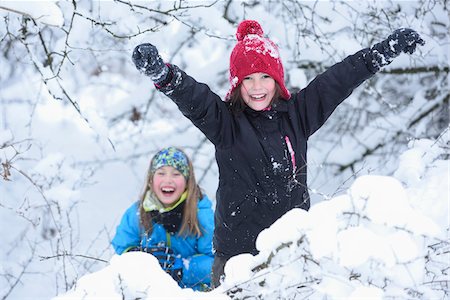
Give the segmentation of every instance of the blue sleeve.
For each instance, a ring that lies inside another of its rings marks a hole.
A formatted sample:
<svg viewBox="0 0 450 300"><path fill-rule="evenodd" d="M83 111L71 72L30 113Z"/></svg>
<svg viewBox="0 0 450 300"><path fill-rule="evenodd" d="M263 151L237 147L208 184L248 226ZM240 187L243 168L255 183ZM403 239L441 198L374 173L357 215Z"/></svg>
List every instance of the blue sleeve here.
<svg viewBox="0 0 450 300"><path fill-rule="evenodd" d="M209 199L205 196L202 201L206 201L204 202L208 204L203 208L199 209L198 216L200 227L202 231L202 236L198 240L198 252L207 255L213 256L213 247L212 243L214 231L214 213L211 207L211 203Z"/></svg>
<svg viewBox="0 0 450 300"><path fill-rule="evenodd" d="M128 208L122 217L121 221L116 230L116 233L111 243L116 253L120 255L126 250L131 247L140 245L141 237L140 230L138 210L138 204L137 202Z"/></svg>
<svg viewBox="0 0 450 300"><path fill-rule="evenodd" d="M189 258L189 264L183 268L183 283L188 286L194 286L200 283L210 285L211 279L211 271L214 258L212 242L214 230L214 213L211 207L209 199L205 197L202 201L206 201L207 205L203 205L199 210L198 215L199 222L202 232L202 236L197 239L197 254Z"/></svg>
<svg viewBox="0 0 450 300"><path fill-rule="evenodd" d="M203 284L210 285L211 281L211 275L213 260L214 260L213 256L201 254L194 256L190 258L189 262L188 267L184 266L183 271L183 277L182 281L185 286L195 289Z"/></svg>

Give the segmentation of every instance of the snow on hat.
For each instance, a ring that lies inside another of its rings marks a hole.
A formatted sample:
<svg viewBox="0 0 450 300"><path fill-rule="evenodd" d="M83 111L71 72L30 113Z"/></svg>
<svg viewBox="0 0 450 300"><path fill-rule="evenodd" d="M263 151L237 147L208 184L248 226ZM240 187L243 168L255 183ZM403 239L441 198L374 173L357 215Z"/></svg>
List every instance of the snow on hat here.
<svg viewBox="0 0 450 300"><path fill-rule="evenodd" d="M156 170L162 167L166 166L170 166L176 169L188 180L189 174L189 164L187 156L180 150L174 147L169 147L161 150L152 158L150 170L154 174Z"/></svg>
<svg viewBox="0 0 450 300"><path fill-rule="evenodd" d="M227 94L226 99L230 97L235 88L242 82L245 77L253 73L259 72L268 74L277 82L281 89L281 97L288 100L291 96L284 83L284 71L277 46L269 39L264 37L262 27L257 21L251 20L244 20L239 25L236 33L236 37L238 41L231 54L230 59L230 78L231 88Z"/></svg>

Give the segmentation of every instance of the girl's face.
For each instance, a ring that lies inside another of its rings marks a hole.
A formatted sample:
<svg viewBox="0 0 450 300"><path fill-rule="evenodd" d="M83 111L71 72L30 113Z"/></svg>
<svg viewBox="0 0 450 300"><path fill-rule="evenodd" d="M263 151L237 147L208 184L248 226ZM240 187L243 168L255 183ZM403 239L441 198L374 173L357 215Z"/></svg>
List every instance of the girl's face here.
<svg viewBox="0 0 450 300"><path fill-rule="evenodd" d="M275 80L269 75L265 73L253 73L244 78L242 82L240 90L242 97L245 103L251 108L256 111L261 111L269 106L275 94L276 88Z"/></svg>
<svg viewBox="0 0 450 300"><path fill-rule="evenodd" d="M154 176L153 174L152 189L153 191L161 203L165 207L169 207L179 200L186 188L186 180L184 176L178 170L173 167L169 166L163 166L155 171Z"/></svg>

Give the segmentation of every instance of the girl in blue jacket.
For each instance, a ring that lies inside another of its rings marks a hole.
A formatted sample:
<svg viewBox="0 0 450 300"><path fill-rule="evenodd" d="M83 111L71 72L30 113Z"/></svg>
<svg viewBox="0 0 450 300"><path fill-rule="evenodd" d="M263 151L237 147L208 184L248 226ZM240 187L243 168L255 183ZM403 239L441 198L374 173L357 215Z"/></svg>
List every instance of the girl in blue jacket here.
<svg viewBox="0 0 450 300"><path fill-rule="evenodd" d="M115 251L119 255L128 251L144 251L152 254L159 260L161 267L175 279L181 287L189 287L197 290L209 287L211 280L211 270L214 257L212 247L212 242L214 227L214 219L210 201L207 196L203 195L195 179L192 163L184 152L174 147L168 147L159 151L151 160L143 193L140 199L128 208L122 218L112 242Z"/></svg>
<svg viewBox="0 0 450 300"><path fill-rule="evenodd" d="M175 65L164 63L154 45L147 43L138 45L133 52L132 59L138 69L152 80L157 88L171 99L185 116L202 131L215 147L215 154L219 172L219 182L216 199L214 244L215 256L213 267L213 285L217 287L224 271L224 265L232 256L244 253L257 254L256 239L261 230L269 227L286 212L294 208L309 209L310 203L307 184L307 139L322 126L340 103L344 100L362 83L402 53L412 54L424 42L418 33L410 29L397 29L384 40L349 56L320 74L303 89L291 95L284 83L284 70L276 44L266 37L259 23L253 20L245 20L239 24L236 34L237 42L230 55L230 89L224 101L205 84L198 82Z"/></svg>

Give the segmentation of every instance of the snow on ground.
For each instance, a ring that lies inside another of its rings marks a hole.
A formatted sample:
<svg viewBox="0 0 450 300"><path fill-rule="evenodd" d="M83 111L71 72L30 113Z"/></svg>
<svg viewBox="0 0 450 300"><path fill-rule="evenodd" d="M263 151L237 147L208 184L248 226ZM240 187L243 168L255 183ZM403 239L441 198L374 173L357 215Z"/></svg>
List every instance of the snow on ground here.
<svg viewBox="0 0 450 300"><path fill-rule="evenodd" d="M434 267L448 263L448 255L430 254L430 247L448 239L447 229L449 202L449 160L441 160L445 152L438 142L427 140L417 140L410 143L411 148L401 155L399 165L394 177L373 175L365 175L357 178L346 193L315 205L307 212L300 209L293 209L260 234L257 240L258 255L243 254L231 258L225 267L226 279L220 287L210 292L196 292L189 289L181 289L171 278L160 269L156 259L150 254L136 252L112 257L109 266L97 272L83 276L71 291L52 300L79 299L230 299L230 294L241 299L248 297L261 297L265 299L293 299L300 295L304 297L330 297L326 299L362 299L410 298L419 295L424 299L440 298L444 295L427 282L431 282L431 276L443 276L438 272L433 274ZM423 193L431 190L435 192Z"/></svg>

